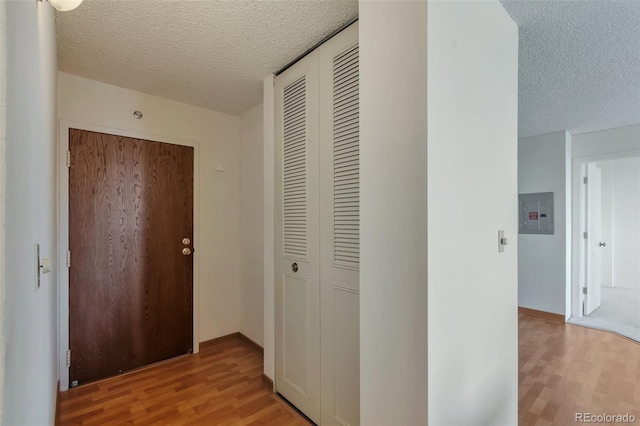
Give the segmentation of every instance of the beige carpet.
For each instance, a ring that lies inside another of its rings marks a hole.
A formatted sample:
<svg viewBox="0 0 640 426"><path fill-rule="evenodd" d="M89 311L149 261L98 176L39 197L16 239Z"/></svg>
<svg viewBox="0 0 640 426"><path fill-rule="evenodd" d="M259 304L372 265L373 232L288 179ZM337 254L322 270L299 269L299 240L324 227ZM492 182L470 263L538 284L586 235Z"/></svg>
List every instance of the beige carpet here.
<svg viewBox="0 0 640 426"><path fill-rule="evenodd" d="M614 288L602 287L601 292L601 306L595 311L591 315L578 318L572 317L568 320L569 323L604 330L611 331L640 342L640 290L621 288Z"/></svg>

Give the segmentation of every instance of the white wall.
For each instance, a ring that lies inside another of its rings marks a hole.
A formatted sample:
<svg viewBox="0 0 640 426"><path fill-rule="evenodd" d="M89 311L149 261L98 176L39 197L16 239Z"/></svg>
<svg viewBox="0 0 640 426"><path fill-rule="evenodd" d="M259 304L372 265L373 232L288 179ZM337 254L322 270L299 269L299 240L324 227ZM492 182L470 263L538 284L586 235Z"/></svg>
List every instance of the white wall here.
<svg viewBox="0 0 640 426"><path fill-rule="evenodd" d="M275 379L275 128L275 105L274 76L272 75L265 78L263 84L263 162L264 182L263 186L264 194L263 222L264 226L263 242L264 259L263 263L264 275L264 374L273 380Z"/></svg>
<svg viewBox="0 0 640 426"><path fill-rule="evenodd" d="M640 158L632 158L612 161L613 179L612 209L613 239L613 286L618 287L640 289Z"/></svg>
<svg viewBox="0 0 640 426"><path fill-rule="evenodd" d="M597 167L601 169L601 186L602 190L601 199L601 241L607 245L601 248L601 286L606 287L612 287L613 285L613 228L613 207L612 203L613 191L613 176L612 161L606 161L597 163Z"/></svg>
<svg viewBox="0 0 640 426"><path fill-rule="evenodd" d="M264 303L263 232L264 224L263 209L264 199L263 176L263 109L261 104L242 114L240 118L241 131L240 162L240 300L240 332L259 344L264 346Z"/></svg>
<svg viewBox="0 0 640 426"><path fill-rule="evenodd" d="M568 242L566 229L567 199L566 181L567 173L567 146L570 142L568 133L563 131L544 135L520 139L518 145L518 193L554 192L554 216L555 230L553 235L518 234L518 305L524 307L564 315L566 310L567 274L567 246Z"/></svg>
<svg viewBox="0 0 640 426"><path fill-rule="evenodd" d="M240 224L240 118L129 90L59 72L58 85L58 97L59 118L63 120L134 132L142 134L198 142L200 147L199 169L200 173L200 235L194 236L194 242L200 261L199 279L200 283L199 328L200 342L238 331L240 320L239 228ZM139 109L144 115L142 120L135 120L132 113ZM215 172L215 166L223 166L226 172Z"/></svg>
<svg viewBox="0 0 640 426"><path fill-rule="evenodd" d="M621 154L635 153L640 151L640 124L636 125L628 126L587 133L573 135L572 150L572 158L600 156L605 157L617 156Z"/></svg>
<svg viewBox="0 0 640 426"><path fill-rule="evenodd" d="M7 53L6 136L6 243L11 249L6 252L4 270L5 288L2 325L5 337L4 368L3 425L42 425L53 424L55 406L57 375L57 300L58 285L55 260L53 273L44 275L40 289L35 289L34 243L40 243L42 257L57 259L56 228L56 79L57 72L54 10L45 2L23 0L4 2L0 8L6 8Z"/></svg>
<svg viewBox="0 0 640 426"><path fill-rule="evenodd" d="M361 424L366 425L418 425L427 423L427 159L427 1L405 2L379 2L361 1L359 21L360 61L360 171L361 175L360 354Z"/></svg>
<svg viewBox="0 0 640 426"><path fill-rule="evenodd" d="M518 420L517 271L517 126L518 28L498 1L478 2L429 2L428 37L428 281L428 347L429 425L516 425ZM498 230L503 230L510 241L503 254L498 252ZM390 137L386 142L390 147L390 157L400 139ZM397 68L400 61L391 61L389 66ZM420 333L413 329L413 338L419 338ZM389 122L381 117L382 126ZM388 280L396 287L399 282ZM385 266L385 258L378 261Z"/></svg>
<svg viewBox="0 0 640 426"><path fill-rule="evenodd" d="M6 34L5 1L0 4L0 324L4 324L5 320L4 310L5 264L5 169L6 164L5 160L6 142ZM5 356L4 333L4 327L0 325L0 424L3 424L3 406L4 374Z"/></svg>

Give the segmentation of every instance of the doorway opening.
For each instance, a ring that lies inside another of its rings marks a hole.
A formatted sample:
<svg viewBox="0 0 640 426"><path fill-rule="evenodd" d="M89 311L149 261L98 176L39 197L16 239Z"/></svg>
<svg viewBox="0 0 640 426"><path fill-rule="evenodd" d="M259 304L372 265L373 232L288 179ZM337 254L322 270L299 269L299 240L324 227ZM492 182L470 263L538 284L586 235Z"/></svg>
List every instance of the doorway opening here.
<svg viewBox="0 0 640 426"><path fill-rule="evenodd" d="M574 281L572 296L573 301L571 323L614 332L640 342L640 253L640 158L638 154L579 159L574 160L574 188L578 204L573 222L579 224L574 242L576 252L578 279Z"/></svg>

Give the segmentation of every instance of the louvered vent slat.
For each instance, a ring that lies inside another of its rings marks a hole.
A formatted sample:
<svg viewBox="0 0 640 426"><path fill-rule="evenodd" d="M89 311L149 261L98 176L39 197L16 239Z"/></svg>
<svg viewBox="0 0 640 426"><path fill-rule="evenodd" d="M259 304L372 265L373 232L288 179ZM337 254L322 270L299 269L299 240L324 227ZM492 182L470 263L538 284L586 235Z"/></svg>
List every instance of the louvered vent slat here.
<svg viewBox="0 0 640 426"><path fill-rule="evenodd" d="M283 123L283 216L283 223L284 255L302 258L307 258L307 179L306 122L306 84L305 77L302 77L284 88Z"/></svg>
<svg viewBox="0 0 640 426"><path fill-rule="evenodd" d="M334 171L333 180L334 198L333 202L334 232L334 260L336 264L357 268L359 264L359 104L359 69L358 62L359 58L358 45L334 57L333 70L333 163Z"/></svg>

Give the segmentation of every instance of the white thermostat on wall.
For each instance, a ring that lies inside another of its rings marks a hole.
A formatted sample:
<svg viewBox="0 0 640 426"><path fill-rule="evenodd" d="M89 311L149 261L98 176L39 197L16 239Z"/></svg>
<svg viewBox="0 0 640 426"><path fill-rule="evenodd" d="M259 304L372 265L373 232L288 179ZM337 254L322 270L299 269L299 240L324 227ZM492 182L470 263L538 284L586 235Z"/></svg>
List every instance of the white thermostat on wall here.
<svg viewBox="0 0 640 426"><path fill-rule="evenodd" d="M519 194L519 234L554 234L554 192L537 193Z"/></svg>

